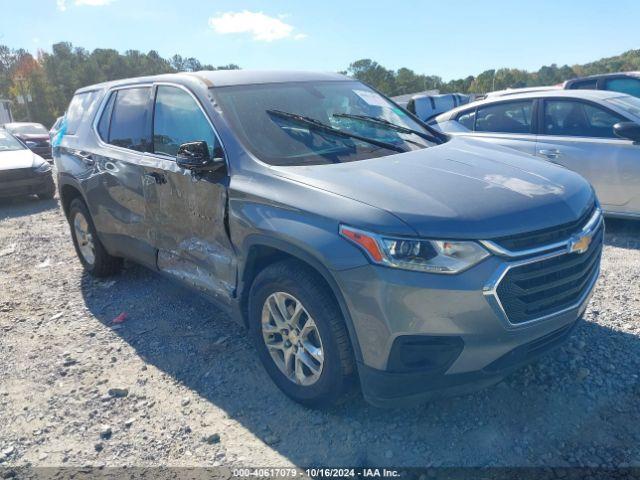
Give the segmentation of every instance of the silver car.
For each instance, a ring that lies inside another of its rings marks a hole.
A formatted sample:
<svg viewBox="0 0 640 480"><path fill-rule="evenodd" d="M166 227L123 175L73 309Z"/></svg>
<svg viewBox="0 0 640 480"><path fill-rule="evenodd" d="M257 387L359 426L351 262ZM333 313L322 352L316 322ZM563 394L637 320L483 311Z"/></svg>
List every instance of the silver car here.
<svg viewBox="0 0 640 480"><path fill-rule="evenodd" d="M440 115L430 122L431 126L441 131L454 136L472 137L519 150L578 172L591 182L607 215L617 217L640 218L640 98L609 91L581 90L548 90L522 93L503 97L495 97L463 106Z"/></svg>

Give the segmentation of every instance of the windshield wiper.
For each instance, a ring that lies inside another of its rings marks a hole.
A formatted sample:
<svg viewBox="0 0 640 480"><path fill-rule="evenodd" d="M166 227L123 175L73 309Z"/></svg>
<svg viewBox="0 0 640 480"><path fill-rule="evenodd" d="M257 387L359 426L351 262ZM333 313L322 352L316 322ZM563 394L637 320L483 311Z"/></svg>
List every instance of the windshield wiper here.
<svg viewBox="0 0 640 480"><path fill-rule="evenodd" d="M407 150L394 144L351 133L338 129L310 117L278 110L269 109L265 111L270 114L294 121L312 128L318 131L321 131L345 138L350 138L358 140L383 148L401 153L407 152Z"/></svg>
<svg viewBox="0 0 640 480"><path fill-rule="evenodd" d="M416 130L393 123L383 118L373 116L342 113L337 113L332 116L339 118L345 118L359 120L376 125L378 125L397 131L401 133L414 134L428 141L439 143L437 139L433 136Z"/></svg>

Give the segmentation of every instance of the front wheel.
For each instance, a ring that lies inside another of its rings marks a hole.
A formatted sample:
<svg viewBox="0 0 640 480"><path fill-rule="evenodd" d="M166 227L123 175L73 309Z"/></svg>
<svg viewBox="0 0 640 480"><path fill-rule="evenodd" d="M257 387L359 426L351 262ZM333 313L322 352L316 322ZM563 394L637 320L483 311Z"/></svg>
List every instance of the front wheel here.
<svg viewBox="0 0 640 480"><path fill-rule="evenodd" d="M259 273L251 288L249 302L250 330L261 360L267 372L278 387L293 400L308 406L326 406L335 403L344 397L354 384L355 370L353 352L341 312L332 293L319 275L304 264L296 261L284 261L269 266Z"/></svg>
<svg viewBox="0 0 640 480"><path fill-rule="evenodd" d="M38 198L42 200L50 200L54 198L55 194L55 186L52 180L51 180L49 184L45 190L37 194Z"/></svg>
<svg viewBox="0 0 640 480"><path fill-rule="evenodd" d="M81 199L75 198L70 205L68 219L70 224L71 234L76 252L84 268L92 275L96 277L105 277L117 273L122 267L122 258L111 256L106 250L98 238L94 225L87 207Z"/></svg>

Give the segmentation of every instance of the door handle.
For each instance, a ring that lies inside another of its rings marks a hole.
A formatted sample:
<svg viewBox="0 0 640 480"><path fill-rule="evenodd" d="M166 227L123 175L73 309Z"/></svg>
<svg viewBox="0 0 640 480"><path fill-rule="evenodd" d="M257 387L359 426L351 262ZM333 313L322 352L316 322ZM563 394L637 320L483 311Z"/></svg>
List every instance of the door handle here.
<svg viewBox="0 0 640 480"><path fill-rule="evenodd" d="M550 159L554 159L558 158L561 154L560 150L554 149L542 149L538 151L539 154L546 157Z"/></svg>
<svg viewBox="0 0 640 480"><path fill-rule="evenodd" d="M144 182L147 184L165 184L166 182L166 178L163 174L155 172L150 172L152 173L145 173L144 176Z"/></svg>
<svg viewBox="0 0 640 480"><path fill-rule="evenodd" d="M82 151L75 151L74 154L85 164L90 166L95 165L95 161L92 157L92 154Z"/></svg>

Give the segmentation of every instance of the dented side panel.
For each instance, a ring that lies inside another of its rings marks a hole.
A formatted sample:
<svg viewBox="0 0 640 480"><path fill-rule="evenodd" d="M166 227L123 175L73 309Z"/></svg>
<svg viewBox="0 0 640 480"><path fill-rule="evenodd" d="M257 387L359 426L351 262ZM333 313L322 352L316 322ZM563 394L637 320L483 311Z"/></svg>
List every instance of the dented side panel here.
<svg viewBox="0 0 640 480"><path fill-rule="evenodd" d="M149 225L148 241L158 249L157 268L202 292L226 302L232 297L235 289L236 271L235 256L225 223L228 177L224 168L214 172L200 175L178 167L174 161L158 159L145 165L144 195L146 207L145 216Z"/></svg>

